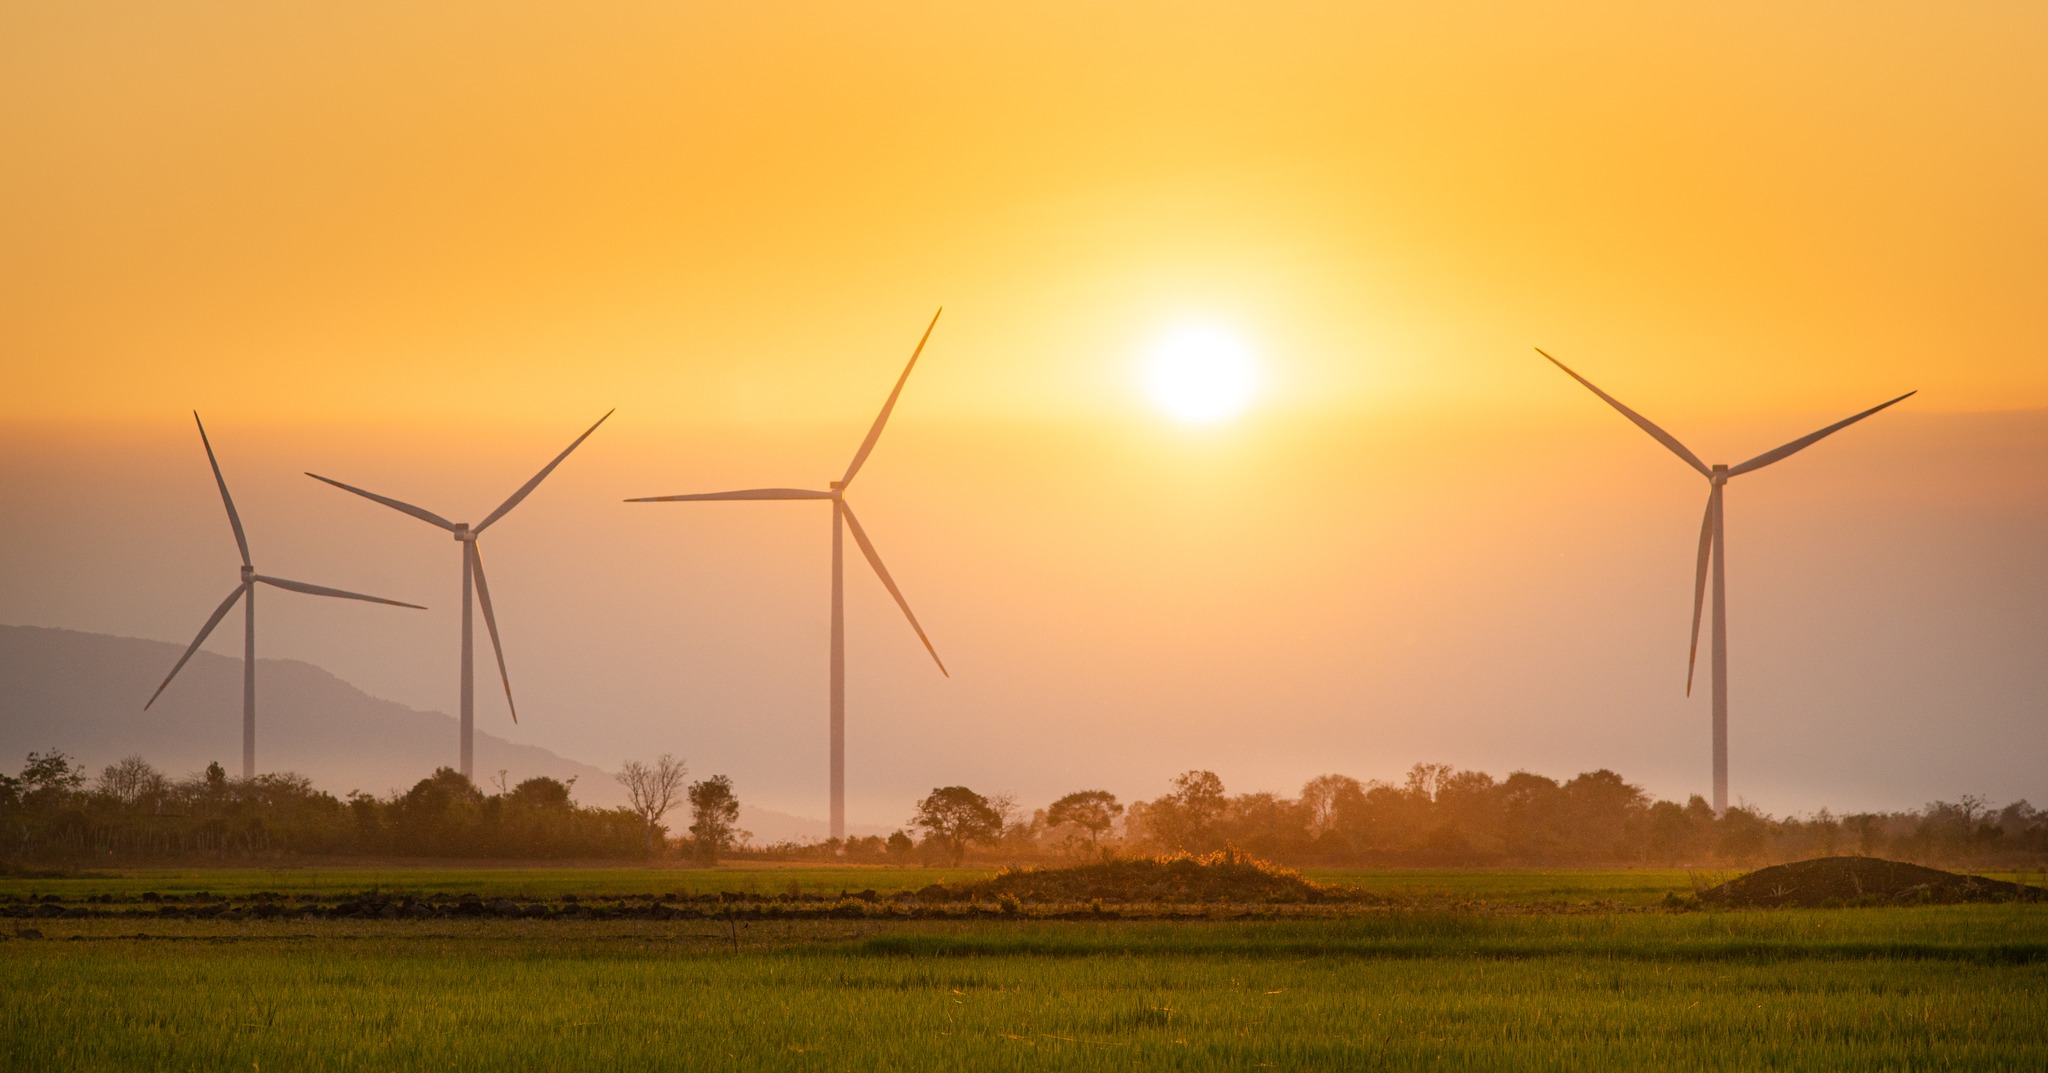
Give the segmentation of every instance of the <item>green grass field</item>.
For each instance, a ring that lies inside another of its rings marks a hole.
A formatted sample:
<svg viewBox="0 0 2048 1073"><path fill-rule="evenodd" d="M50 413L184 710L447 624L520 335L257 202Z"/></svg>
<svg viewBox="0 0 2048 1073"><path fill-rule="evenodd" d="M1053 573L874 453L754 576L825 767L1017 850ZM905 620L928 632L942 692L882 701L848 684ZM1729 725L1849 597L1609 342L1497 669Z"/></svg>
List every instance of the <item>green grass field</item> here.
<svg viewBox="0 0 2048 1073"><path fill-rule="evenodd" d="M1199 1069L2043 1069L2048 1057L2048 912L2036 905L1748 912L1598 911L1601 906L1649 906L1692 883L1683 873L1411 873L1341 874L1415 904L1342 919L1252 923L934 921L664 922L37 919L44 940L0 940L0 1062L6 1069L619 1069L872 1070ZM740 889L751 880L763 891L917 888L940 875L920 870L591 871L379 872L384 889L495 891L516 895ZM258 870L6 882L4 893L88 883L66 894L289 889ZM366 871L300 873L320 891L360 891Z"/></svg>
<svg viewBox="0 0 2048 1073"><path fill-rule="evenodd" d="M993 869L859 867L581 868L568 867L432 868L351 865L284 869L124 869L46 877L0 876L0 898L54 895L68 901L105 894L130 898L148 891L184 896L203 891L224 897L266 891L295 896L348 894L374 889L396 894L475 893L487 897L541 898L562 896L701 894L730 891L754 894L794 893L828 895L872 889L884 895L938 883L970 882L991 877ZM1315 882L1355 887L1417 903L1464 902L1656 904L1668 893L1693 894L1697 876L1680 870L1565 871L1561 870L1418 870L1308 869L1303 874Z"/></svg>
<svg viewBox="0 0 2048 1073"><path fill-rule="evenodd" d="M621 895L703 894L730 891L754 894L796 893L826 895L872 889L885 894L939 882L982 879L992 874L990 869L950 869L831 867L749 868L589 868L561 867L449 868L351 865L331 868L181 870L141 869L79 873L56 878L0 876L0 897L54 895L68 901L103 894L132 897L149 891L184 896L203 891L224 897L266 891L295 896L349 894L374 889L395 894L474 893L487 897L550 898L572 893L582 896Z"/></svg>

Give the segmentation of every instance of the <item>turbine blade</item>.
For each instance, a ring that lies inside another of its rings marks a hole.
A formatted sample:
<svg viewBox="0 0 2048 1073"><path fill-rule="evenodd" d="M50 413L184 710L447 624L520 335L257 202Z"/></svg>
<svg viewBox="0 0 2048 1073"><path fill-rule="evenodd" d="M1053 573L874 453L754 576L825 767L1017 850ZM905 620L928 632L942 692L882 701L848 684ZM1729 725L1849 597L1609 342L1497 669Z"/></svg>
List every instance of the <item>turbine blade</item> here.
<svg viewBox="0 0 2048 1073"><path fill-rule="evenodd" d="M951 677L934 647L919 624L909 605L884 566L874 547L855 517L849 505L842 500L837 505L858 545L879 578L900 607L919 638L933 658L944 676Z"/></svg>
<svg viewBox="0 0 2048 1073"><path fill-rule="evenodd" d="M516 506L525 498L590 435L614 413L615 408L604 415L498 507L474 527L474 531L480 533Z"/></svg>
<svg viewBox="0 0 2048 1073"><path fill-rule="evenodd" d="M194 411L195 422L198 426L207 455L227 512L244 567L252 565L251 554L244 529L223 477L216 457L198 414Z"/></svg>
<svg viewBox="0 0 2048 1073"><path fill-rule="evenodd" d="M316 474L307 472L308 476L390 507L401 512L453 532L458 528L455 524L440 516L424 509Z"/></svg>
<svg viewBox="0 0 2048 1073"><path fill-rule="evenodd" d="M335 597L416 609L426 609L422 606L390 599L262 575L251 575L252 580L265 583L282 589L315 595Z"/></svg>
<svg viewBox="0 0 2048 1073"><path fill-rule="evenodd" d="M1710 491L1701 529L1696 572L1695 595L1688 662L1686 694L1689 698L1693 684L1704 598L1713 541L1713 523L1717 497Z"/></svg>
<svg viewBox="0 0 2048 1073"><path fill-rule="evenodd" d="M246 591L248 583L238 584L202 627L195 638L145 705L145 712L151 706L205 640Z"/></svg>
<svg viewBox="0 0 2048 1073"><path fill-rule="evenodd" d="M832 498L832 492L782 488L762 488L712 493L690 494L635 498L624 500L628 502L734 501L743 500L811 500Z"/></svg>
<svg viewBox="0 0 2048 1073"><path fill-rule="evenodd" d="M1579 382L1681 458L1703 475L1711 475L1711 469L1677 439L1644 417L1609 395L1540 348L1535 348L1537 352Z"/></svg>
<svg viewBox="0 0 2048 1073"><path fill-rule="evenodd" d="M518 721L499 635L480 557L480 548L472 546L473 575L480 607L493 647L510 711L514 722Z"/></svg>
<svg viewBox="0 0 2048 1073"><path fill-rule="evenodd" d="M842 488L849 483L861 468L877 442L905 384L943 310L941 306L932 319L874 423L853 459L840 483Z"/></svg>
<svg viewBox="0 0 2048 1073"><path fill-rule="evenodd" d="M1764 467L1797 452L1827 436L1916 394L1916 390L1883 403L1730 468L1729 475L1733 476Z"/></svg>

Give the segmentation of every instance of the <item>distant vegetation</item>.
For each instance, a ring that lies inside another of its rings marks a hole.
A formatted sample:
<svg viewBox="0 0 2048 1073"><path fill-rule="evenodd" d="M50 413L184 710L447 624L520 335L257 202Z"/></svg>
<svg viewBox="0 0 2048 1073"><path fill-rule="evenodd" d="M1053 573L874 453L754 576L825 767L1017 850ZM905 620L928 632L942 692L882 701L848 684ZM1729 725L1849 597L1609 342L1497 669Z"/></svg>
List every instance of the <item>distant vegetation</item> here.
<svg viewBox="0 0 2048 1073"><path fill-rule="evenodd" d="M172 780L136 756L109 766L91 781L61 753L31 754L19 777L0 776L0 852L14 860L147 859L240 859L286 855L486 858L634 858L646 854L646 823L630 809L594 809L573 803L570 784L540 776L488 795L452 769L443 768L405 792L381 798L357 792L344 800L313 788L305 777L287 774L232 780L217 763L190 779Z"/></svg>
<svg viewBox="0 0 2048 1073"><path fill-rule="evenodd" d="M1776 817L1738 806L1717 818L1703 800L1657 801L1612 771L1593 771L1562 782L1523 771L1499 780L1485 773L1419 763L1400 785L1328 774L1309 781L1294 798L1265 792L1230 794L1215 773L1192 770L1172 780L1167 794L1125 805L1103 790L1076 791L1028 813L1008 797L943 786L913 805L911 822L891 836L753 847L736 827L740 801L729 779L717 775L684 788L682 764L666 756L651 766L628 764L621 781L639 780L635 808L596 809L575 803L572 784L541 776L488 792L445 767L400 794L336 797L291 774L232 780L219 766L178 781L133 756L90 777L62 753L31 754L18 776L0 775L0 858L18 863L99 860L245 860L278 856L629 860L674 854L703 861L783 859L895 865L1048 864L1235 849L1265 860L1310 867L1618 867L1747 866L1836 854L1861 854L1950 866L2033 867L2048 863L2048 815L2022 800L1997 809L1972 796L1902 812ZM671 837L662 816L687 798L691 837Z"/></svg>
<svg viewBox="0 0 2048 1073"><path fill-rule="evenodd" d="M1914 811L1774 817L1754 808L1734 807L1718 818L1698 795L1683 803L1654 800L1615 772L1598 769L1563 782L1524 771L1501 778L1439 764L1417 764L1400 785L1328 774L1309 781L1294 798L1262 791L1231 795L1214 772L1190 771L1174 779L1165 795L1124 805L1102 790L1074 792L1028 814L1008 799L957 786L938 788L918 806L911 826L925 837L854 838L841 847L830 843L776 846L777 853L822 859L839 855L874 863L1033 863L1238 849L1263 859L1299 866L1513 867L1742 866L1835 854L1862 854L1952 865L2025 867L2048 863L2048 815L2023 800L1997 809L1974 797L1934 802Z"/></svg>

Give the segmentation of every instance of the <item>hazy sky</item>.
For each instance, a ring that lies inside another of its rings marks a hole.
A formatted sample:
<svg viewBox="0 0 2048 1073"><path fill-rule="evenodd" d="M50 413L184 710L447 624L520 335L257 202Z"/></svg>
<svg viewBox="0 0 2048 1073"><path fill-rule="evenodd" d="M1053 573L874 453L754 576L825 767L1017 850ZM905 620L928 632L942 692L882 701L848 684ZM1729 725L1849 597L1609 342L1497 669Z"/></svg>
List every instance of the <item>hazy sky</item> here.
<svg viewBox="0 0 2048 1073"><path fill-rule="evenodd" d="M1291 789L1323 770L1390 778L1417 759L1565 775L1605 764L1672 796L1707 790L1706 698L1681 695L1692 556L1704 483L1531 352L1541 344L1714 459L1731 463L1911 388L1910 402L1730 489L1733 793L1772 810L1913 804L1963 793L2048 798L2038 760L2048 742L2048 200L2048 10L2037 4L858 5L187 5L133 8L0 4L0 620L186 641L234 579L234 555L188 414L205 414L264 570L430 603L424 615L277 597L264 602L263 654L309 659L382 696L452 710L459 556L444 533L306 480L307 468L476 520L606 408L620 413L484 543L525 723L480 687L482 725L596 764L673 749L774 808L823 813L827 510L820 504L622 505L623 497L836 478L934 307L948 309L853 502L956 677L940 679L873 579L850 570L849 805L854 822L900 822L914 796L951 781L1040 800L1088 784L1149 797L1186 766L1214 767L1234 789ZM1147 403L1140 371L1154 342L1191 323L1232 333L1256 356L1264 391L1239 420L1189 427Z"/></svg>

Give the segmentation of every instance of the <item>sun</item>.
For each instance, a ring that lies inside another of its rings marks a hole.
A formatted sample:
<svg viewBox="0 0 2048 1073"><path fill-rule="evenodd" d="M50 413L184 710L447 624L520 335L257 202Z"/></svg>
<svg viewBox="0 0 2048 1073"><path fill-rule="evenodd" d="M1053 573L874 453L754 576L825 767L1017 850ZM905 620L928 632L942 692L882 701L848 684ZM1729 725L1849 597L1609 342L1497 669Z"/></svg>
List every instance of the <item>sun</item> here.
<svg viewBox="0 0 2048 1073"><path fill-rule="evenodd" d="M1214 325L1188 324L1171 328L1152 345L1146 369L1146 392L1153 405L1171 417L1190 423L1211 423L1235 417L1248 407L1258 392L1258 365L1251 350L1240 338Z"/></svg>

